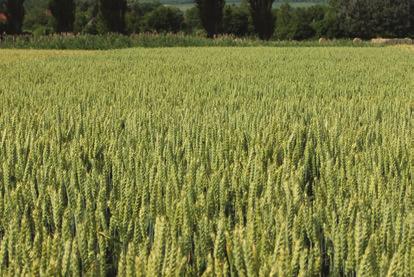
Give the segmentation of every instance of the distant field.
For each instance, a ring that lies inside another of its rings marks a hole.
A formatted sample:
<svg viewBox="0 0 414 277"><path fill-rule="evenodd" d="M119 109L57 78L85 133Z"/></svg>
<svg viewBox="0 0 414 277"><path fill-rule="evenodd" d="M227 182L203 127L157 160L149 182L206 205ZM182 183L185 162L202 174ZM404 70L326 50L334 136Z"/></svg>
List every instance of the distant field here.
<svg viewBox="0 0 414 277"><path fill-rule="evenodd" d="M195 4L190 2L188 3L172 3L168 1L166 1L164 5L169 6L171 6L179 8L179 9L184 11L191 8L195 6ZM289 4L293 7L307 7L312 6L317 4L319 3L307 2L295 2ZM227 1L226 3L232 5L230 4L239 5L242 3L239 1ZM277 2L273 4L273 7L276 8L282 5L284 3L278 2Z"/></svg>
<svg viewBox="0 0 414 277"><path fill-rule="evenodd" d="M0 276L333 276L414 276L414 144L414 75L412 46L374 48L326 47L177 48L133 49L105 51L72 51L0 50Z"/></svg>

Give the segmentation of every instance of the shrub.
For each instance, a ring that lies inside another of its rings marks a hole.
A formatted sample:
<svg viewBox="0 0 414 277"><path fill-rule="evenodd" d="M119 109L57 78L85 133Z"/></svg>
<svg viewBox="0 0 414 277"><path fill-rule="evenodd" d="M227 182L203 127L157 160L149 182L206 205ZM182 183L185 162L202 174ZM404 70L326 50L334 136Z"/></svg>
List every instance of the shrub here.
<svg viewBox="0 0 414 277"><path fill-rule="evenodd" d="M321 47L316 41L305 41L301 42L295 41L264 41L253 38L238 38L231 35L225 35L219 36L215 39L208 39L202 29L194 35L185 35L182 33L175 34L169 33L160 34L146 33L141 33L128 36L117 34L93 35L88 34L70 35L72 36L62 35L34 36L5 36L0 44L0 48L39 49L74 49L97 50L102 50L135 47L185 47L224 46L228 47L232 46L243 47L259 46L282 47ZM324 44L331 46L353 46L360 47L371 46L367 43L358 45L353 44L351 40L334 40Z"/></svg>
<svg viewBox="0 0 414 277"><path fill-rule="evenodd" d="M53 33L53 29L51 27L43 26L37 26L37 27L33 29L32 34L37 37L42 36L49 35Z"/></svg>

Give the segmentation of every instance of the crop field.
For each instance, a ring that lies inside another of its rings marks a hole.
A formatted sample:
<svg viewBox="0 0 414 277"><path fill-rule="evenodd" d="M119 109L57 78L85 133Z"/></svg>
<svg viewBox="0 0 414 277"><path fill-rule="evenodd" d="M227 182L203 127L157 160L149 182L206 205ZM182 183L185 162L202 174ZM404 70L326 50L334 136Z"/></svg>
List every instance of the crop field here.
<svg viewBox="0 0 414 277"><path fill-rule="evenodd" d="M218 48L133 49L110 51L68 51L0 50L0 276L7 276L244 276L414 276L414 52L408 47L356 48L347 47L323 48Z"/></svg>

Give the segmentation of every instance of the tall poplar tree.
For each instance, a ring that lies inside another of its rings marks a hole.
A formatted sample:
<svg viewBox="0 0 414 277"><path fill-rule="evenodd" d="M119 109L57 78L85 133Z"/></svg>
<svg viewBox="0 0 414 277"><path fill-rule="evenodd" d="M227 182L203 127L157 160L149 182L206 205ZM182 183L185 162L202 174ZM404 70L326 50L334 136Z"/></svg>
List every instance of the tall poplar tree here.
<svg viewBox="0 0 414 277"><path fill-rule="evenodd" d="M275 25L275 21L274 17L272 13L272 7L274 0L248 0L251 14L255 30L261 40L268 40L272 37L274 30Z"/></svg>
<svg viewBox="0 0 414 277"><path fill-rule="evenodd" d="M112 32L117 33L125 33L125 15L127 8L127 0L99 0L98 4L98 31L101 33L108 33Z"/></svg>
<svg viewBox="0 0 414 277"><path fill-rule="evenodd" d="M6 0L4 5L5 7L6 13L8 20L6 26L6 32L10 34L18 34L22 33L23 19L24 21L25 11L23 3L24 5L24 0Z"/></svg>
<svg viewBox="0 0 414 277"><path fill-rule="evenodd" d="M222 28L223 16L223 12L225 1L223 0L195 0L198 10L200 19L203 27L207 33L208 37L212 37L217 34L221 32Z"/></svg>
<svg viewBox="0 0 414 277"><path fill-rule="evenodd" d="M73 30L75 18L75 4L74 0L50 0L49 4L49 8L54 18L55 31L59 33L66 32L72 32Z"/></svg>

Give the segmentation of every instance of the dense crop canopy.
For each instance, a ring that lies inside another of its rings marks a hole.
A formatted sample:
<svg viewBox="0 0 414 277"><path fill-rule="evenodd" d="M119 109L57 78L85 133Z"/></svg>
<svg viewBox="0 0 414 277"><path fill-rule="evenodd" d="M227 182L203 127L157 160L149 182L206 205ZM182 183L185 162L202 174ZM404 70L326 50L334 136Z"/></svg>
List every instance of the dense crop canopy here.
<svg viewBox="0 0 414 277"><path fill-rule="evenodd" d="M353 274L360 276L414 276L414 52L407 48L176 48L172 49L138 49L98 52L20 51L0 49L0 275L110 275L131 276L138 275L301 276Z"/></svg>

